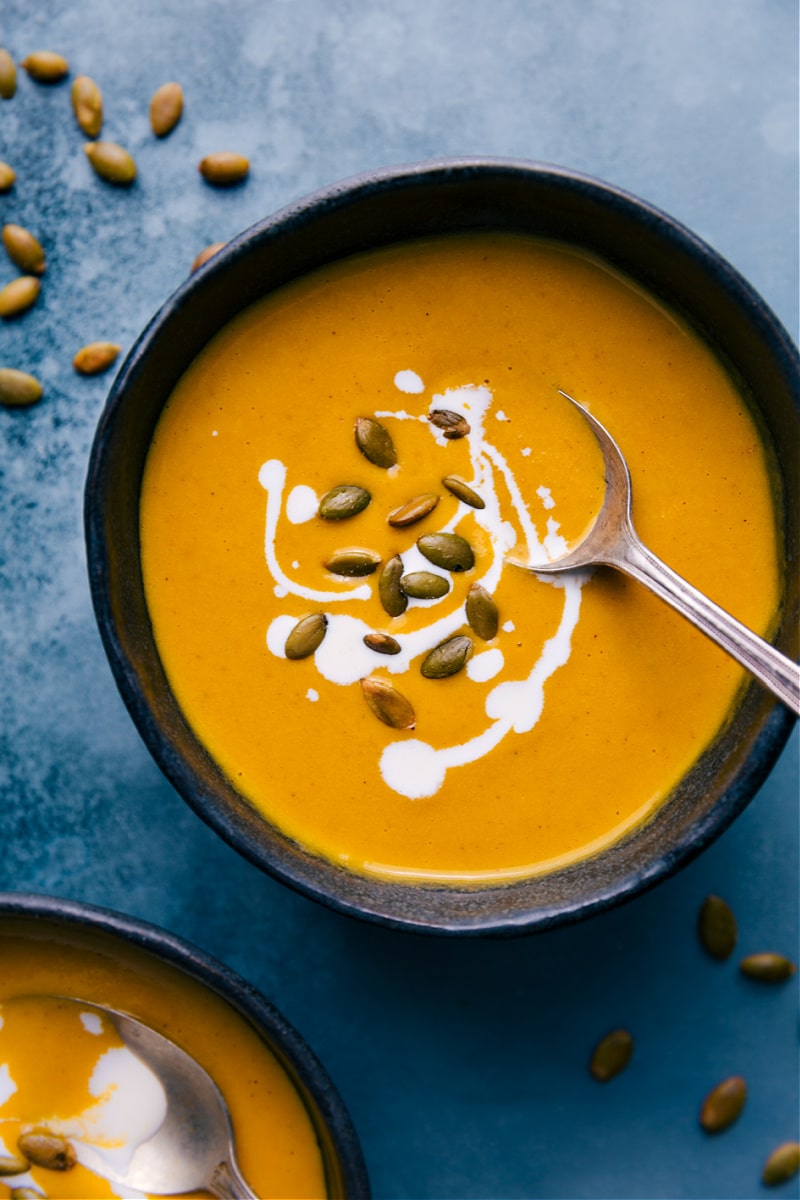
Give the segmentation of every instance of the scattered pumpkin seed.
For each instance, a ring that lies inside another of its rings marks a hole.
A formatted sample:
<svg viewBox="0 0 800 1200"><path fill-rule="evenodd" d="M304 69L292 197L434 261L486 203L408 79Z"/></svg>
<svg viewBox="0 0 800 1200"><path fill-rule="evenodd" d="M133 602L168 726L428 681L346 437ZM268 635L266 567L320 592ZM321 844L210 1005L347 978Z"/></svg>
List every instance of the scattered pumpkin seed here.
<svg viewBox="0 0 800 1200"><path fill-rule="evenodd" d="M441 430L445 438L452 440L460 439L469 434L471 428L463 415L446 409L435 409L429 415L429 420L435 427Z"/></svg>
<svg viewBox="0 0 800 1200"><path fill-rule="evenodd" d="M377 653L388 655L395 655L401 652L401 645L396 639L385 633L369 633L363 637L364 644Z"/></svg>
<svg viewBox="0 0 800 1200"><path fill-rule="evenodd" d="M46 267L46 259L44 249L36 237L22 226L9 223L4 226L2 232L2 242L9 257L14 264L27 274L42 275Z"/></svg>
<svg viewBox="0 0 800 1200"><path fill-rule="evenodd" d="M427 516L435 509L439 502L439 496L434 493L425 493L416 497L395 509L388 515L387 520L392 527L402 528L412 525Z"/></svg>
<svg viewBox="0 0 800 1200"><path fill-rule="evenodd" d="M0 1177L14 1176L24 1173L29 1169L30 1163L27 1157L20 1153L16 1154L10 1153L3 1153L0 1157Z"/></svg>
<svg viewBox="0 0 800 1200"><path fill-rule="evenodd" d="M467 635L456 635L441 643L428 653L421 665L421 673L425 678L434 679L446 678L456 674L464 667L471 657L473 652L473 642Z"/></svg>
<svg viewBox="0 0 800 1200"><path fill-rule="evenodd" d="M51 1170L64 1171L71 1169L76 1165L77 1159L73 1146L66 1138L42 1127L20 1135L17 1143L20 1150L32 1164Z"/></svg>
<svg viewBox="0 0 800 1200"><path fill-rule="evenodd" d="M69 73L69 64L65 57L55 52L43 50L34 52L26 56L20 64L36 82L49 84L59 82Z"/></svg>
<svg viewBox="0 0 800 1200"><path fill-rule="evenodd" d="M786 981L796 973L796 966L787 958L780 954L769 952L762 952L747 956L740 963L740 971L749 978L762 982L774 983Z"/></svg>
<svg viewBox="0 0 800 1200"><path fill-rule="evenodd" d="M397 464L397 453L391 436L386 428L378 421L369 417L358 417L355 423L354 430L356 443L360 451L371 463L382 468L387 469Z"/></svg>
<svg viewBox="0 0 800 1200"><path fill-rule="evenodd" d="M589 1069L593 1078L600 1082L607 1082L620 1073L628 1064L633 1054L633 1039L629 1031L622 1029L615 1029L607 1034L596 1044L590 1058Z"/></svg>
<svg viewBox="0 0 800 1200"><path fill-rule="evenodd" d="M451 475L442 479L443 486L461 501L476 509L485 509L485 501L459 476Z"/></svg>
<svg viewBox="0 0 800 1200"><path fill-rule="evenodd" d="M766 1186L775 1186L785 1182L794 1177L800 1169L800 1142L790 1141L777 1146L768 1157L763 1168L762 1181Z"/></svg>
<svg viewBox="0 0 800 1200"><path fill-rule="evenodd" d="M349 577L362 577L374 573L382 561L381 556L367 549L359 548L349 548L337 551L324 563L325 568L334 574Z"/></svg>
<svg viewBox="0 0 800 1200"><path fill-rule="evenodd" d="M0 161L0 193L4 194L11 190L16 179L16 174L12 167L6 162Z"/></svg>
<svg viewBox="0 0 800 1200"><path fill-rule="evenodd" d="M403 593L410 598L427 600L440 598L446 595L450 590L450 585L448 580L442 576L431 572L421 571L405 574L400 578L399 585Z"/></svg>
<svg viewBox="0 0 800 1200"><path fill-rule="evenodd" d="M423 535L417 539L416 545L422 554L436 566L454 572L460 572L472 568L474 564L474 553L468 542L458 534L447 532L438 532Z"/></svg>
<svg viewBox="0 0 800 1200"><path fill-rule="evenodd" d="M171 132L180 120L183 110L183 90L177 82L169 82L160 86L153 95L150 102L149 114L151 127L154 134L159 137L165 137Z"/></svg>
<svg viewBox="0 0 800 1200"><path fill-rule="evenodd" d="M722 1132L735 1122L741 1113L747 1097L747 1089L745 1081L741 1076L733 1076L722 1081L711 1090L702 1104L699 1117L700 1124L705 1131L711 1133Z"/></svg>
<svg viewBox="0 0 800 1200"><path fill-rule="evenodd" d="M101 374L115 362L121 348L118 344L102 341L97 341L86 345L77 351L73 359L73 367L79 374L90 376Z"/></svg>
<svg viewBox="0 0 800 1200"><path fill-rule="evenodd" d="M17 76L15 63L10 53L5 48L0 48L0 98L7 100L13 98L16 92L17 82Z"/></svg>
<svg viewBox="0 0 800 1200"><path fill-rule="evenodd" d="M226 244L225 242L217 242L207 246L197 254L191 266L191 272L193 273L206 263L211 258L223 248Z"/></svg>
<svg viewBox="0 0 800 1200"><path fill-rule="evenodd" d="M29 275L22 275L13 280L0 290L0 317L7 319L13 318L23 313L33 305L38 297L40 290L40 282L37 277Z"/></svg>
<svg viewBox="0 0 800 1200"><path fill-rule="evenodd" d="M247 177L250 167L249 159L235 152L219 152L205 156L198 165L198 169L206 182L214 186L230 186L240 183Z"/></svg>
<svg viewBox="0 0 800 1200"><path fill-rule="evenodd" d="M342 484L330 489L321 499L319 505L319 515L327 520L342 520L350 518L363 511L370 504L371 496L367 490L357 485Z"/></svg>
<svg viewBox="0 0 800 1200"><path fill-rule="evenodd" d="M389 616L396 617L402 615L408 607L408 598L400 586L400 580L403 574L403 562L398 554L387 561L381 572L378 585L380 603Z"/></svg>
<svg viewBox="0 0 800 1200"><path fill-rule="evenodd" d="M96 138L100 132L103 121L103 103L101 91L96 82L87 75L79 75L73 82L71 90L71 100L74 114L79 127L89 138Z"/></svg>
<svg viewBox="0 0 800 1200"><path fill-rule="evenodd" d="M709 895L704 901L698 914L698 934L703 947L712 957L722 960L729 958L735 947L738 935L736 919L729 905L717 895Z"/></svg>
<svg viewBox="0 0 800 1200"><path fill-rule="evenodd" d="M326 615L320 612L315 612L305 616L298 621L288 635L285 645L285 652L287 659L298 660L306 658L313 654L319 646L324 638L326 633L328 622Z"/></svg>
<svg viewBox="0 0 800 1200"><path fill-rule="evenodd" d="M43 390L41 383L33 376L23 371L12 368L0 368L0 404L6 407L26 407L34 404L42 398Z"/></svg>
<svg viewBox="0 0 800 1200"><path fill-rule="evenodd" d="M84 144L84 150L94 171L102 179L117 186L129 186L135 180L137 172L135 161L128 151L118 144L107 141L97 141Z"/></svg>
<svg viewBox="0 0 800 1200"><path fill-rule="evenodd" d="M363 694L370 709L384 724L396 729L413 729L415 725L415 715L413 707L406 697L384 680L368 676L360 681Z"/></svg>
<svg viewBox="0 0 800 1200"><path fill-rule="evenodd" d="M497 634L499 623L499 615L497 605L493 597L482 585L475 583L470 588L467 594L465 609L468 623L474 632L484 641L491 641Z"/></svg>

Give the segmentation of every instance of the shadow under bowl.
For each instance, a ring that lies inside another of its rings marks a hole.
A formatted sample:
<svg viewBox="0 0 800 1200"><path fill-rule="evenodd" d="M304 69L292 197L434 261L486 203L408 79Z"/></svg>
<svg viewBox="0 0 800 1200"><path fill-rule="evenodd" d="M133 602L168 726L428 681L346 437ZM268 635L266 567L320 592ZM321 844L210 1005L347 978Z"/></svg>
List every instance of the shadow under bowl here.
<svg viewBox="0 0 800 1200"><path fill-rule="evenodd" d="M687 320L738 381L774 459L786 592L775 644L793 659L798 655L798 564L800 488L796 450L800 425L800 365L796 348L769 307L725 260L678 222L643 201L612 186L560 167L514 160L447 160L377 171L322 190L252 227L226 246L168 300L133 347L112 388L95 437L86 488L85 514L90 584L100 632L121 694L144 740L167 777L198 814L246 858L299 891L342 912L401 929L465 935L526 933L573 921L637 895L688 862L721 833L753 797L774 764L793 726L793 717L755 682L745 689L729 724L691 769L673 795L643 827L591 859L530 880L479 889L405 884L361 876L314 856L273 827L239 795L189 727L167 683L153 637L144 594L139 556L138 508L143 468L156 423L174 386L199 351L237 313L266 294L315 269L346 256L423 237L482 230L518 232L562 242L605 259Z"/></svg>

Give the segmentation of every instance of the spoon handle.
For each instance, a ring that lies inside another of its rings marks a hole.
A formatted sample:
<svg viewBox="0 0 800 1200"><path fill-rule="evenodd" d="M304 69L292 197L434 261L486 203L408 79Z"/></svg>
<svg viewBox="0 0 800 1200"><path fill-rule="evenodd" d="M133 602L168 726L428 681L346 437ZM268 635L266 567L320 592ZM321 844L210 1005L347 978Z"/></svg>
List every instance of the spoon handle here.
<svg viewBox="0 0 800 1200"><path fill-rule="evenodd" d="M251 1189L242 1176L234 1161L220 1163L214 1173L213 1179L206 1186L206 1190L220 1200L259 1200L257 1194Z"/></svg>
<svg viewBox="0 0 800 1200"><path fill-rule="evenodd" d="M750 630L686 581L643 545L630 528L627 535L616 547L614 557L609 562L645 585L693 623L749 671L793 712L800 716L800 666Z"/></svg>

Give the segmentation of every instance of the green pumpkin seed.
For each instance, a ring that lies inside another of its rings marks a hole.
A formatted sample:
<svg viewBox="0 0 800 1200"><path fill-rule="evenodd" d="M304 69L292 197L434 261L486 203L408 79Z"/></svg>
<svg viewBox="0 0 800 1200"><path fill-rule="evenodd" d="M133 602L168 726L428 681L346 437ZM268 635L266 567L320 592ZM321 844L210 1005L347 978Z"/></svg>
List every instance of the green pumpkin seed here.
<svg viewBox="0 0 800 1200"><path fill-rule="evenodd" d="M12 167L6 162L0 161L0 194L4 194L11 190L16 179L16 174Z"/></svg>
<svg viewBox="0 0 800 1200"><path fill-rule="evenodd" d="M327 520L343 520L354 516L363 511L369 504L371 500L371 494L365 489L356 485L338 485L327 492L320 501L319 508L319 515Z"/></svg>
<svg viewBox="0 0 800 1200"><path fill-rule="evenodd" d="M34 404L41 399L43 392L42 384L33 376L25 372L11 368L0 368L0 404L6 407L26 407Z"/></svg>
<svg viewBox="0 0 800 1200"><path fill-rule="evenodd" d="M789 1180L795 1176L800 1169L800 1142L792 1141L779 1145L769 1156L763 1168L762 1181L766 1186L776 1186Z"/></svg>
<svg viewBox="0 0 800 1200"><path fill-rule="evenodd" d="M247 158L238 153L223 151L205 156L197 166L204 180L212 186L229 187L243 182L249 173L250 164Z"/></svg>
<svg viewBox="0 0 800 1200"><path fill-rule="evenodd" d="M137 170L135 162L130 153L118 144L107 141L85 143L84 149L91 166L97 175L104 180L117 186L129 186L136 178Z"/></svg>
<svg viewBox="0 0 800 1200"><path fill-rule="evenodd" d="M412 706L405 696L383 680L371 677L360 680L363 694L372 712L385 724L396 729L413 729L415 725L415 714Z"/></svg>
<svg viewBox="0 0 800 1200"><path fill-rule="evenodd" d="M438 532L423 535L417 540L416 544L421 553L434 565L452 572L460 572L472 568L474 564L474 553L468 542L459 535L447 532Z"/></svg>
<svg viewBox="0 0 800 1200"><path fill-rule="evenodd" d="M5 48L0 48L0 98L7 100L13 98L16 92L17 82L17 76L15 63L10 53Z"/></svg>
<svg viewBox="0 0 800 1200"><path fill-rule="evenodd" d="M720 1082L706 1097L701 1107L699 1121L703 1129L710 1133L717 1133L726 1129L735 1122L741 1113L747 1097L747 1089L745 1081L741 1076L734 1076Z"/></svg>
<svg viewBox="0 0 800 1200"><path fill-rule="evenodd" d="M467 622L478 637L485 641L490 641L497 635L499 623L499 615L497 606L491 594L481 585L476 583L471 586L467 594L465 607Z"/></svg>
<svg viewBox="0 0 800 1200"><path fill-rule="evenodd" d="M378 585L380 603L389 616L396 617L402 615L408 607L408 598L400 586L400 580L403 575L403 562L398 554L387 561L381 572Z"/></svg>
<svg viewBox="0 0 800 1200"><path fill-rule="evenodd" d="M397 453L391 436L384 426L375 419L367 417L358 417L355 422L354 431L356 443L360 451L371 463L382 468L387 469L397 464Z"/></svg>
<svg viewBox="0 0 800 1200"><path fill-rule="evenodd" d="M42 1192L27 1187L11 1188L9 1200L46 1200Z"/></svg>
<svg viewBox="0 0 800 1200"><path fill-rule="evenodd" d="M198 254L193 261L190 269L192 274L202 266L225 246L226 242L217 242L207 246L202 250Z"/></svg>
<svg viewBox="0 0 800 1200"><path fill-rule="evenodd" d="M46 261L44 249L35 236L22 226L10 223L4 226L2 232L2 242L7 253L12 262L21 270L27 274L36 275L42 275L46 267Z"/></svg>
<svg viewBox="0 0 800 1200"><path fill-rule="evenodd" d="M183 110L183 92L181 86L175 82L169 82L160 86L153 95L150 102L149 114L152 131L158 137L165 137L173 130L181 118Z"/></svg>
<svg viewBox="0 0 800 1200"><path fill-rule="evenodd" d="M97 375L108 369L115 362L120 350L120 346L114 343L100 341L90 343L78 350L73 359L74 369L80 374L88 376Z"/></svg>
<svg viewBox="0 0 800 1200"><path fill-rule="evenodd" d="M456 674L464 667L471 657L473 652L473 644L470 638L464 635L457 635L439 644L431 651L422 662L420 670L423 676L430 679L440 679L449 677Z"/></svg>
<svg viewBox="0 0 800 1200"><path fill-rule="evenodd" d="M369 648L378 653L389 655L395 655L401 652L402 647L396 639L385 633L371 633L364 636L363 641Z"/></svg>
<svg viewBox="0 0 800 1200"><path fill-rule="evenodd" d="M350 548L335 552L324 564L327 570L334 574L347 577L362 577L374 573L382 561L381 556L369 550L360 548Z"/></svg>
<svg viewBox="0 0 800 1200"><path fill-rule="evenodd" d="M485 509L485 501L459 476L451 475L442 479L442 483L444 487L461 501L476 509Z"/></svg>
<svg viewBox="0 0 800 1200"><path fill-rule="evenodd" d="M626 1029L615 1029L603 1037L595 1046L590 1059L589 1069L593 1078L600 1082L606 1082L618 1075L628 1064L633 1054L633 1040L631 1034Z"/></svg>
<svg viewBox="0 0 800 1200"><path fill-rule="evenodd" d="M79 127L89 138L96 138L100 132L103 120L103 104L101 91L95 81L86 75L79 75L73 82L71 90L71 100L74 114Z"/></svg>
<svg viewBox="0 0 800 1200"><path fill-rule="evenodd" d="M460 439L469 434L471 428L463 415L446 409L436 409L429 414L429 421L437 428L441 430L445 438L452 440Z"/></svg>
<svg viewBox="0 0 800 1200"><path fill-rule="evenodd" d="M36 82L50 84L58 82L69 73L69 65L67 59L60 54L50 51L38 51L28 55L20 64Z"/></svg>
<svg viewBox="0 0 800 1200"><path fill-rule="evenodd" d="M315 612L307 615L299 620L290 632L285 644L285 653L287 658L293 660L300 660L308 657L314 653L324 639L326 633L328 622L326 615L320 612Z"/></svg>
<svg viewBox="0 0 800 1200"><path fill-rule="evenodd" d="M429 572L422 571L405 574L400 578L399 585L403 593L410 598L427 600L440 598L446 595L450 589L449 581L442 576Z"/></svg>
<svg viewBox="0 0 800 1200"><path fill-rule="evenodd" d="M47 1129L39 1129L20 1135L17 1144L19 1149L27 1158L31 1164L51 1170L62 1171L70 1170L76 1165L77 1157L71 1144L66 1138Z"/></svg>
<svg viewBox="0 0 800 1200"><path fill-rule="evenodd" d="M13 280L0 290L0 317L7 319L15 317L26 311L35 303L40 291L40 281L36 276L24 275Z"/></svg>
<svg viewBox="0 0 800 1200"><path fill-rule="evenodd" d="M398 528L404 528L417 522L431 513L439 503L439 496L433 493L425 493L413 499L393 510L387 518L389 525Z"/></svg>
<svg viewBox="0 0 800 1200"><path fill-rule="evenodd" d="M740 965L740 971L749 978L762 982L774 983L786 981L796 973L796 966L787 958L780 954L769 952L763 952L750 955L743 959Z"/></svg>
<svg viewBox="0 0 800 1200"><path fill-rule="evenodd" d="M727 959L734 950L738 935L736 919L729 905L717 895L709 895L702 904L698 918L698 935L703 946L712 957L722 960Z"/></svg>
<svg viewBox="0 0 800 1200"><path fill-rule="evenodd" d="M5 1177L18 1175L27 1171L30 1165L29 1160L22 1154L5 1153L0 1156L0 1177Z"/></svg>

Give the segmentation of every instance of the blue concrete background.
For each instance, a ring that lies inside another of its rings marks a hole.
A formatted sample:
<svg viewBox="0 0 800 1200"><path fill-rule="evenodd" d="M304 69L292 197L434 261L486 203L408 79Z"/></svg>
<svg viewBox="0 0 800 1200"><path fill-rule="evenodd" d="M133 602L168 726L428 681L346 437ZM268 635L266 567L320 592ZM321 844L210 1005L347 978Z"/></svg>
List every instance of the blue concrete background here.
<svg viewBox="0 0 800 1200"><path fill-rule="evenodd" d="M26 412L0 411L0 888L43 892L98 903L160 924L214 953L262 989L300 1030L331 1071L359 1129L377 1198L756 1198L768 1194L759 1181L762 1162L776 1143L798 1136L797 983L761 988L703 955L693 932L699 904L712 890L725 896L739 915L741 953L769 948L795 955L798 942L798 733L742 819L694 865L634 904L566 931L510 942L442 942L361 925L298 897L249 866L201 824L162 778L143 747L117 695L94 625L85 572L80 505L88 451L110 378L80 379L71 368L72 354L87 341L109 338L127 349L150 316L184 278L196 253L316 187L365 168L447 154L492 154L542 159L591 173L643 196L689 225L745 274L797 338L797 7L793 0L297 0L1 0L0 41L19 59L35 48L57 49L104 90L106 135L136 156L140 177L130 192L110 188L91 173L71 114L68 83L46 88L22 75L15 99L0 103L0 158L16 167L18 183L0 202L0 221L22 223L40 236L49 255L42 297L28 315L0 327L0 363L37 373L47 388L42 404ZM735 1128L710 1139L697 1126L698 1105L711 1086L733 1072L749 1080L749 1103ZM637 1047L628 1072L603 1088L589 1078L585 1062L596 1038L618 1024L632 1029ZM213 191L196 174L200 157L218 149L234 149L252 158L251 178L235 191ZM167 141L153 139L146 115L151 92L171 78L185 87L185 118ZM769 1194L798 1196L797 1179ZM16 273L3 256L0 286Z"/></svg>

